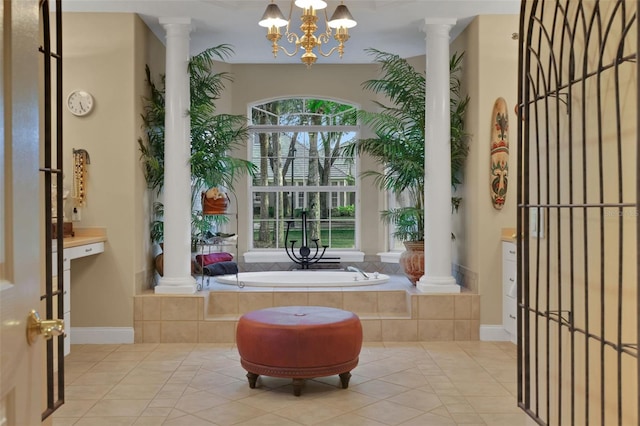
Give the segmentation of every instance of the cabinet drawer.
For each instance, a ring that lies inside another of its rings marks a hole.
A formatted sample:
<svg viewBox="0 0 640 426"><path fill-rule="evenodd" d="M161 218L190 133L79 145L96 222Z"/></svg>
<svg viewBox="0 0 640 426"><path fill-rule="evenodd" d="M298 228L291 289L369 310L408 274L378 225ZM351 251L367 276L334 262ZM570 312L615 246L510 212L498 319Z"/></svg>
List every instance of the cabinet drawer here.
<svg viewBox="0 0 640 426"><path fill-rule="evenodd" d="M510 297L505 296L503 299L503 326L506 331L510 333L514 340L516 336L517 320L517 304L515 299Z"/></svg>
<svg viewBox="0 0 640 426"><path fill-rule="evenodd" d="M515 262L517 257L516 244L511 242L502 242L502 257L503 261L511 261Z"/></svg>
<svg viewBox="0 0 640 426"><path fill-rule="evenodd" d="M63 300L63 304L64 308L63 312L66 313L70 312L70 269L64 271L64 281Z"/></svg>
<svg viewBox="0 0 640 426"><path fill-rule="evenodd" d="M503 262L502 271L503 295L505 296L511 294L512 297L515 297L515 288L517 273L516 266L516 262L508 261Z"/></svg>
<svg viewBox="0 0 640 426"><path fill-rule="evenodd" d="M57 252L53 252L55 253L52 253L52 276L57 276L58 274L57 256ZM67 250L64 250L63 265L63 269L65 270L69 270L70 268L70 259L67 253Z"/></svg>
<svg viewBox="0 0 640 426"><path fill-rule="evenodd" d="M72 313L68 312L64 314L64 327L65 331L64 344L64 354L65 356L69 355L70 351L71 338L70 333L71 335L71 314Z"/></svg>
<svg viewBox="0 0 640 426"><path fill-rule="evenodd" d="M96 254L104 252L104 242L99 242L97 243L89 244L65 249L65 253L69 252L68 253L68 257L71 259L75 259Z"/></svg>

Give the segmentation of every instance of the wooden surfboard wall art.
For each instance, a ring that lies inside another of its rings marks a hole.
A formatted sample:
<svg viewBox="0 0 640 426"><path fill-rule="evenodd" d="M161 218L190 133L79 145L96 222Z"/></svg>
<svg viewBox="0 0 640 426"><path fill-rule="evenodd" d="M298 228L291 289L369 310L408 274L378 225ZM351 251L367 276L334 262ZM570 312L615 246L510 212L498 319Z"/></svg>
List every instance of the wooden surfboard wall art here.
<svg viewBox="0 0 640 426"><path fill-rule="evenodd" d="M493 207L498 210L502 209L505 203L506 199L508 184L509 137L508 136L509 125L507 105L505 100L500 96L494 103L492 112L491 125L490 178L490 188Z"/></svg>

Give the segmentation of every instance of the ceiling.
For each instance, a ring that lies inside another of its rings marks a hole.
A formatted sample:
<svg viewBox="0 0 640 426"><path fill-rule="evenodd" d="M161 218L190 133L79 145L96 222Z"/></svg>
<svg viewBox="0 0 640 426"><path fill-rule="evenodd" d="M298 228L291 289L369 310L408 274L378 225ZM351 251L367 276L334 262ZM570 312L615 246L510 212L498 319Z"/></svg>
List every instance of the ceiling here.
<svg viewBox="0 0 640 426"><path fill-rule="evenodd" d="M62 0L63 12L124 12L137 13L163 43L165 31L158 23L158 17L191 17L193 26L190 44L192 54L196 54L209 47L229 43L233 48L234 54L226 61L232 63L299 63L300 53L290 59L281 52L276 60L271 53L270 43L265 39L266 29L258 26L258 22L270 0L88 0ZM345 45L344 57L340 60L336 53L328 58L319 58L317 63L370 63L372 58L364 51L370 47L408 57L425 54L425 36L421 29L426 18L454 18L458 21L451 32L452 40L467 26L475 16L483 14L519 14L520 0L344 0L358 25L350 31L351 38ZM289 13L290 0L275 0L286 17ZM299 13L295 9L292 18L292 28L299 32ZM328 4L327 13L331 14L340 1L326 0ZM505 37L510 37L519 28L505 28ZM283 39L280 44L291 50L291 45ZM324 23L318 23L319 29L315 35L324 30Z"/></svg>

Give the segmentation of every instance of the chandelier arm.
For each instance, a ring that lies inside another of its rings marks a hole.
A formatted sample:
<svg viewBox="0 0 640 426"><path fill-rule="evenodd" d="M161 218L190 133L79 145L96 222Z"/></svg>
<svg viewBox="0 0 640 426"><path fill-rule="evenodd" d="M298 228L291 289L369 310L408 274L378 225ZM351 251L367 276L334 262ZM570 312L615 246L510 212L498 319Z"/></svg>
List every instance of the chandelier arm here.
<svg viewBox="0 0 640 426"><path fill-rule="evenodd" d="M321 56L326 57L330 56L333 52L337 50L340 58L342 58L344 53L344 43L349 40L348 30L341 27L341 28L337 29L335 34L333 38L337 41L338 45L333 47L328 53L323 52L321 44L318 47L318 52ZM327 34L331 34L331 32L327 30ZM327 43L326 38L324 43ZM322 35L325 36L325 34Z"/></svg>
<svg viewBox="0 0 640 426"><path fill-rule="evenodd" d="M282 50L286 55L290 57L294 56L298 53L300 44L299 42L299 38L297 34L287 31L285 34L285 38L286 38L288 42L295 45L295 49L294 51L290 53L286 48L281 45L278 46L280 50Z"/></svg>
<svg viewBox="0 0 640 426"><path fill-rule="evenodd" d="M328 23L328 19L326 9L324 10L325 16L325 31L317 36L318 42L318 50L321 51L321 46L323 43L326 44L329 42L332 36L332 30ZM327 55L323 55L321 56L325 56Z"/></svg>
<svg viewBox="0 0 640 426"><path fill-rule="evenodd" d="M330 51L326 53L324 51L323 53L322 46L320 45L318 45L318 52L321 56L326 57L330 57L328 56L332 55L337 49L339 52L340 46L336 46L332 47Z"/></svg>
<svg viewBox="0 0 640 426"><path fill-rule="evenodd" d="M322 33L317 36L318 44L319 47L322 43L327 44L329 41L331 36L331 32L329 28L325 33Z"/></svg>
<svg viewBox="0 0 640 426"><path fill-rule="evenodd" d="M286 55L290 57L291 57L295 56L298 52L299 48L297 44L296 47L294 51L292 52L287 51L286 48L280 45L278 45L278 48Z"/></svg>

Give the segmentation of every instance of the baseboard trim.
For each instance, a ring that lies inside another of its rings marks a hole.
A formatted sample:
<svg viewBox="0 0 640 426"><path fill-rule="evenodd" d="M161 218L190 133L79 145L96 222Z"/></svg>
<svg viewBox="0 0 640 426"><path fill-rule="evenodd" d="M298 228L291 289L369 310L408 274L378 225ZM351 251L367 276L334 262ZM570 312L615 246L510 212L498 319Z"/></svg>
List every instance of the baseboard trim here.
<svg viewBox="0 0 640 426"><path fill-rule="evenodd" d="M134 329L131 327L72 327L70 331L71 344L127 344L134 343Z"/></svg>
<svg viewBox="0 0 640 426"><path fill-rule="evenodd" d="M479 335L480 341L512 341L512 337L510 333L505 330L503 326L499 325L480 325Z"/></svg>

